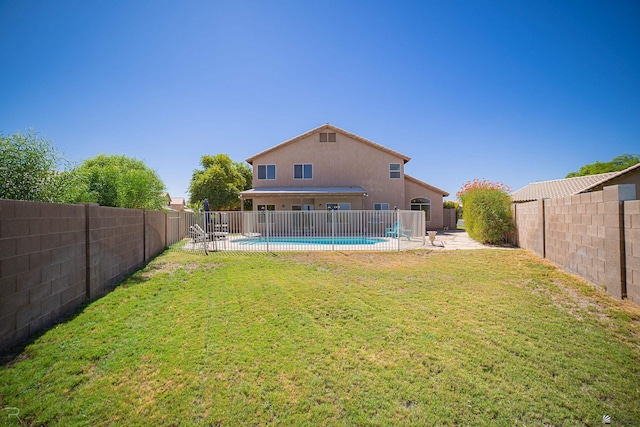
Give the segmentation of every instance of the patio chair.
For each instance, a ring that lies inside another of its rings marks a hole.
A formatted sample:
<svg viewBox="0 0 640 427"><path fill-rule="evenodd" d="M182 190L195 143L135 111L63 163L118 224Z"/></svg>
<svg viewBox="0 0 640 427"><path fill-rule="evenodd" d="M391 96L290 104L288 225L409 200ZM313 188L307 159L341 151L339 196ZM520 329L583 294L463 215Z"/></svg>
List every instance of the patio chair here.
<svg viewBox="0 0 640 427"><path fill-rule="evenodd" d="M403 228L402 223L396 221L391 227L386 229L386 237L395 237L399 238L404 237L409 241L412 233L413 227L407 228Z"/></svg>
<svg viewBox="0 0 640 427"><path fill-rule="evenodd" d="M199 224L194 224L194 226L199 233L203 234L210 240L214 239L219 240L226 239L229 233L228 233L227 229L223 229L223 231L213 231L205 232Z"/></svg>
<svg viewBox="0 0 640 427"><path fill-rule="evenodd" d="M388 237L398 237L399 231L402 227L401 223L397 222L394 222L391 228L386 228L386 233L384 234Z"/></svg>
<svg viewBox="0 0 640 427"><path fill-rule="evenodd" d="M413 230L413 226L409 228L400 230L400 237L405 237L409 241Z"/></svg>
<svg viewBox="0 0 640 427"><path fill-rule="evenodd" d="M207 233L197 224L190 226L191 233L191 237L194 244L195 243L208 242Z"/></svg>

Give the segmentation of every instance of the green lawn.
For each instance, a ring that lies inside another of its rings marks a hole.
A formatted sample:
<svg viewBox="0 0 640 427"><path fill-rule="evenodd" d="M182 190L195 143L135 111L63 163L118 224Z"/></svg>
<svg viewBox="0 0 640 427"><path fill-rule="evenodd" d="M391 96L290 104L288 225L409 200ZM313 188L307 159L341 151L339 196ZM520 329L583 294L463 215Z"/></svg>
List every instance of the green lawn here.
<svg viewBox="0 0 640 427"><path fill-rule="evenodd" d="M640 424L640 310L629 303L617 302L594 288L521 250L483 250L446 252L226 254L194 255L175 251L161 256L110 293L39 337L0 368L0 424L18 425L6 408L18 408L22 425L228 425L450 425L471 426L602 425L602 415L611 414L612 425L625 426Z"/></svg>

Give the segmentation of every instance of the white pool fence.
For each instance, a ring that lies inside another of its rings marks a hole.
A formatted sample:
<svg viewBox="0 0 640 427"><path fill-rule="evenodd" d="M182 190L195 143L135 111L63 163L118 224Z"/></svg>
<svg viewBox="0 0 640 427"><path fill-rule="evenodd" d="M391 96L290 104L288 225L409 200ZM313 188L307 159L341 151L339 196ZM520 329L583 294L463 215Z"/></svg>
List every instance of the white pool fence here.
<svg viewBox="0 0 640 427"><path fill-rule="evenodd" d="M325 211L286 211L206 212L186 213L170 212L167 224L168 243L185 250L205 251L259 251L263 252L288 251L372 250L376 251L405 250L425 245L425 212L398 210L389 211L327 210Z"/></svg>

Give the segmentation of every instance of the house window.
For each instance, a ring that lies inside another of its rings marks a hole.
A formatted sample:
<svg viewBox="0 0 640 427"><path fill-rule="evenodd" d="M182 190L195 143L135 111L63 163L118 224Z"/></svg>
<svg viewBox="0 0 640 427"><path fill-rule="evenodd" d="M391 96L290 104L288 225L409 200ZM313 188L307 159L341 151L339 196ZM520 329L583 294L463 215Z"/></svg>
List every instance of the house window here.
<svg viewBox="0 0 640 427"><path fill-rule="evenodd" d="M270 164L272 165L259 165L257 166L258 172L258 180L275 180L276 178L276 165Z"/></svg>
<svg viewBox="0 0 640 427"><path fill-rule="evenodd" d="M375 210L389 210L389 203L374 203L373 208Z"/></svg>
<svg viewBox="0 0 640 427"><path fill-rule="evenodd" d="M334 213L330 212L327 213L327 223L332 223L334 218L336 224L345 224L349 223L349 217L348 213L339 211L346 211L351 209L351 203L327 203L326 206L327 211L338 211Z"/></svg>
<svg viewBox="0 0 640 427"><path fill-rule="evenodd" d="M319 137L320 142L336 142L336 133L319 133L320 137Z"/></svg>
<svg viewBox="0 0 640 427"><path fill-rule="evenodd" d="M351 208L351 204L349 203L327 203L326 205L326 209L329 210L350 210Z"/></svg>
<svg viewBox="0 0 640 427"><path fill-rule="evenodd" d="M294 179L312 179L312 165L310 164L294 164Z"/></svg>
<svg viewBox="0 0 640 427"><path fill-rule="evenodd" d="M401 165L398 163L391 163L390 165L389 163L389 168L390 178L394 179L401 178Z"/></svg>
<svg viewBox="0 0 640 427"><path fill-rule="evenodd" d="M258 223L265 223L266 213L266 211L275 211L275 205L273 204L270 204L266 205L257 205L257 211L259 212L258 219ZM272 215L269 222L272 223L274 222L274 219Z"/></svg>
<svg viewBox="0 0 640 427"><path fill-rule="evenodd" d="M425 211L426 221L430 221L430 203L431 205L430 199L426 198L415 198L411 200L411 210L414 211Z"/></svg>

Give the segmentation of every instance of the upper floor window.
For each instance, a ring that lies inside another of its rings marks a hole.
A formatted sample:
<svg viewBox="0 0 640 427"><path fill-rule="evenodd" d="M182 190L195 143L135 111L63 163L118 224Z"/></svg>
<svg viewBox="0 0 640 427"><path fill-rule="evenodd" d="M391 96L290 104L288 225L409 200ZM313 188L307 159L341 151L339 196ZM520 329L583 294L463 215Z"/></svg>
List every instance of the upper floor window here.
<svg viewBox="0 0 640 427"><path fill-rule="evenodd" d="M389 165L389 173L390 178L394 179L397 178L401 178L401 167L400 163L392 163L390 164Z"/></svg>
<svg viewBox="0 0 640 427"><path fill-rule="evenodd" d="M322 142L336 142L336 133L319 133L320 137L319 141Z"/></svg>
<svg viewBox="0 0 640 427"><path fill-rule="evenodd" d="M257 166L258 174L258 180L275 180L276 178L276 165L270 164L272 165L259 165Z"/></svg>
<svg viewBox="0 0 640 427"><path fill-rule="evenodd" d="M312 179L312 164L294 164L294 179Z"/></svg>
<svg viewBox="0 0 640 427"><path fill-rule="evenodd" d="M389 203L374 203L373 205L373 209L376 210L389 210Z"/></svg>

